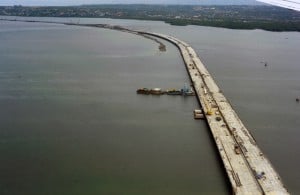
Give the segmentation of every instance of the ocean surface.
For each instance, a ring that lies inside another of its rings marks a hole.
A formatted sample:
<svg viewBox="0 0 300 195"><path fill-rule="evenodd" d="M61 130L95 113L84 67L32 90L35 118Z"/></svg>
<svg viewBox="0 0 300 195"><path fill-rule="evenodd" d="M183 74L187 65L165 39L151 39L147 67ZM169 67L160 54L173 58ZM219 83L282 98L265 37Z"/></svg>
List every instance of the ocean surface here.
<svg viewBox="0 0 300 195"><path fill-rule="evenodd" d="M139 36L112 30L54 24L14 22L0 21L0 150L1 154L0 167L0 194L138 194L230 194L230 187L212 138L205 122L193 119L193 110L199 107L196 97L136 95L136 89L142 87L179 88L190 81L180 55L174 46L166 42L167 52L160 52L157 43ZM297 168L300 163L299 145L300 141L300 104L294 100L300 96L300 33L292 32L268 32L260 30L232 30L217 28L194 26L178 27L159 22L127 20L95 19L39 18L33 18L37 20L65 22L96 23L106 23L120 25L133 29L152 31L175 36L191 44L198 54L262 149L281 176L291 194L300 194L300 173ZM266 68L264 62L269 63Z"/></svg>

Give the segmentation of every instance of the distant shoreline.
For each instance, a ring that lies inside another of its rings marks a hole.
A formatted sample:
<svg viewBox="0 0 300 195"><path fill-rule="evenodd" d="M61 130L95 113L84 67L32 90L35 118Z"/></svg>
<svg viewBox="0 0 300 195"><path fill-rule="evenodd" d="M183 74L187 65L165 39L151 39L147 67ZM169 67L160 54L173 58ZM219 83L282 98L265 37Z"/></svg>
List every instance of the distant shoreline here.
<svg viewBox="0 0 300 195"><path fill-rule="evenodd" d="M201 26L220 27L230 29L247 29L245 30L259 29L276 32L291 31L295 31L300 32L300 12L272 6L254 6L246 5L224 6L204 6L182 5L136 5L96 5L53 7L34 7L12 6L0 6L0 16L21 17L42 17L87 18L100 18L123 19L129 19L155 21L162 21L169 24L178 26L195 25Z"/></svg>

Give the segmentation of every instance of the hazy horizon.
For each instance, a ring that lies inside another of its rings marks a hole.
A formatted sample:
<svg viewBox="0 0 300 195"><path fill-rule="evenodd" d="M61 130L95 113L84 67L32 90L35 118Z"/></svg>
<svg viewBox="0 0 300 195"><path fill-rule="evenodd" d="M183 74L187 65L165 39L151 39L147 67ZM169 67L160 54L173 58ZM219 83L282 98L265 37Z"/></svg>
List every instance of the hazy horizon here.
<svg viewBox="0 0 300 195"><path fill-rule="evenodd" d="M149 1L143 0L66 0L62 2L63 1L57 0L47 0L43 1L37 0L13 0L15 1L7 0L2 0L4 1L0 2L0 6L11 6L15 5L32 6L60 6L75 5L98 4L166 4L189 5L261 5L264 3L260 3L254 0L188 0L184 1L180 0L153 0Z"/></svg>

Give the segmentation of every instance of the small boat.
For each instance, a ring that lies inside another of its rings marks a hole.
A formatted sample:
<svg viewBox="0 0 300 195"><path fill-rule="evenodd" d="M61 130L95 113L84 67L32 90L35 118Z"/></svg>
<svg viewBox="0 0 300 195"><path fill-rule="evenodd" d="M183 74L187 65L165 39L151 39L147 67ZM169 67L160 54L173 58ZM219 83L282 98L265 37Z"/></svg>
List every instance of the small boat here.
<svg viewBox="0 0 300 195"><path fill-rule="evenodd" d="M174 89L170 89L172 90L167 90L166 93L168 95L182 95L182 91Z"/></svg>
<svg viewBox="0 0 300 195"><path fill-rule="evenodd" d="M267 61L261 61L262 65L263 63L266 68L268 65Z"/></svg>
<svg viewBox="0 0 300 195"><path fill-rule="evenodd" d="M197 109L195 110L194 111L194 119L204 119L204 115L202 111L202 110Z"/></svg>
<svg viewBox="0 0 300 195"><path fill-rule="evenodd" d="M160 95L164 93L163 92L161 88L154 88L150 90L150 94L156 95Z"/></svg>
<svg viewBox="0 0 300 195"><path fill-rule="evenodd" d="M195 96L195 92L191 89L190 90L184 93L184 95L189 96Z"/></svg>
<svg viewBox="0 0 300 195"><path fill-rule="evenodd" d="M146 94L146 95L150 94L150 90L147 88L141 88L137 90L137 93L140 94Z"/></svg>

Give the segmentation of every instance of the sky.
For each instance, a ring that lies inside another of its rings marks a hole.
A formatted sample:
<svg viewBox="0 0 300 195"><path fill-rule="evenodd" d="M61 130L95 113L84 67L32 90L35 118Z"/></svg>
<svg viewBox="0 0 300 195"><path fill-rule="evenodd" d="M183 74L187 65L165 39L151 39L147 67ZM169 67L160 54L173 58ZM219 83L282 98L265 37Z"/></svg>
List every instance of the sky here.
<svg viewBox="0 0 300 195"><path fill-rule="evenodd" d="M6 5L4 6L11 5L36 6L51 6L55 5L60 6L72 5L93 4L131 4L135 3L146 4L186 4L213 5L217 4L226 5L239 5L243 4L248 5L254 5L261 4L254 0L0 0L0 5Z"/></svg>

